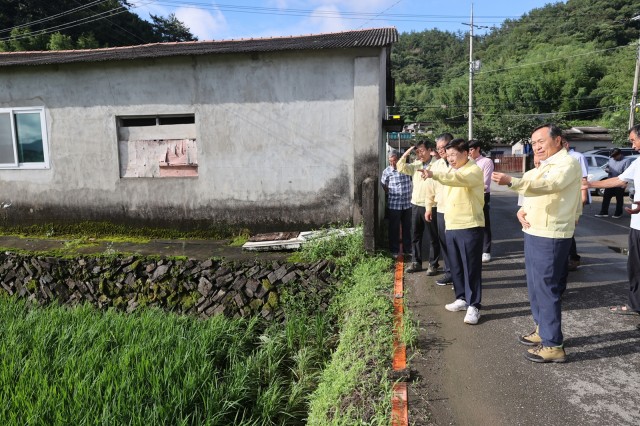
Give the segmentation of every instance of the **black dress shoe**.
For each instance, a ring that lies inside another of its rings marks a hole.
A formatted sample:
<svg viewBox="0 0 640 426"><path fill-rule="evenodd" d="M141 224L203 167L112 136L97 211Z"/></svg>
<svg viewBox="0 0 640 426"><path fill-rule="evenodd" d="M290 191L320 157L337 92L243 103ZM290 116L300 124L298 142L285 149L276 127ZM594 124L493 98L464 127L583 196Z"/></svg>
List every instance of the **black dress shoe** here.
<svg viewBox="0 0 640 426"><path fill-rule="evenodd" d="M415 262L414 262L412 263L411 263L410 267L406 269L407 274L408 273L412 273L422 271L422 267L419 263Z"/></svg>

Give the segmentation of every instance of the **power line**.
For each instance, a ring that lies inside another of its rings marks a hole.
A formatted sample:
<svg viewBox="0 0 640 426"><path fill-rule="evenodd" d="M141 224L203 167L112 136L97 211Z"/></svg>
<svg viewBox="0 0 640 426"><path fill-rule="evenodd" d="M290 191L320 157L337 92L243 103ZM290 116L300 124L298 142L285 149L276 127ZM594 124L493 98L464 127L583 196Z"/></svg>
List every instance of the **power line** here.
<svg viewBox="0 0 640 426"><path fill-rule="evenodd" d="M568 111L545 113L534 113L512 114L483 113L481 113L478 115L487 116L517 117L545 116L569 115L570 114L576 115L577 114L582 114L595 112L609 110L616 110L626 108L626 105L622 104L623 105L614 105L605 107L586 109L580 110Z"/></svg>
<svg viewBox="0 0 640 426"><path fill-rule="evenodd" d="M637 43L633 43L627 45L604 49L581 53L547 60L516 65L509 67L500 68L492 70L485 71L481 71L475 74L486 74L496 72L506 71L507 70L525 67L558 61L560 60L578 57L609 51L615 50L623 48L633 47Z"/></svg>
<svg viewBox="0 0 640 426"><path fill-rule="evenodd" d="M9 32L15 29L18 29L53 20L79 11L90 7L97 4L105 2L109 0L97 0L90 3L86 4L48 17L43 18L33 21L12 27L0 30L0 34L5 32Z"/></svg>
<svg viewBox="0 0 640 426"><path fill-rule="evenodd" d="M11 40L17 40L39 35L43 35L64 30L88 23L107 18L103 15L113 16L127 11L128 10L122 6L90 16L82 18L66 23L46 28L17 36L0 37L0 41Z"/></svg>
<svg viewBox="0 0 640 426"><path fill-rule="evenodd" d="M125 7L121 5L120 6L98 13L61 24L33 31L26 34L22 34L17 36L12 36L0 37L0 41L14 40L18 40L40 35L50 34L89 23L105 19L124 31L136 37L139 41L146 42L144 40L131 33L110 21L108 18L128 11L129 10ZM152 1L145 3L148 4L152 2Z"/></svg>
<svg viewBox="0 0 640 426"><path fill-rule="evenodd" d="M109 23L121 30L127 34L132 36L136 39L144 43L148 42L145 40L140 37L117 24L111 20L107 18L105 18ZM76 3L79 4L78 0L72 0ZM152 0L151 1L146 4L149 4L153 2L153 0Z"/></svg>
<svg viewBox="0 0 640 426"><path fill-rule="evenodd" d="M378 17L385 12L386 12L394 7L402 1L403 0L397 0L395 3L384 10L375 15L374 18L376 18ZM365 25L371 21L371 19L363 23L358 29L362 29L364 26Z"/></svg>

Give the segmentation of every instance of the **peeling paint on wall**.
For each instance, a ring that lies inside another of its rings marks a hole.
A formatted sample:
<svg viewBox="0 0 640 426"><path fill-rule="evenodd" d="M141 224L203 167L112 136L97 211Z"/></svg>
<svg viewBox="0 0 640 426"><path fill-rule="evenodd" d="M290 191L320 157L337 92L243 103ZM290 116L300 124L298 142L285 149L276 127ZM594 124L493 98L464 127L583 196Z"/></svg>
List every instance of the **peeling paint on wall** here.
<svg viewBox="0 0 640 426"><path fill-rule="evenodd" d="M198 177L197 148L195 139L167 140L139 140L119 141L120 169L120 177L124 178L159 177Z"/></svg>

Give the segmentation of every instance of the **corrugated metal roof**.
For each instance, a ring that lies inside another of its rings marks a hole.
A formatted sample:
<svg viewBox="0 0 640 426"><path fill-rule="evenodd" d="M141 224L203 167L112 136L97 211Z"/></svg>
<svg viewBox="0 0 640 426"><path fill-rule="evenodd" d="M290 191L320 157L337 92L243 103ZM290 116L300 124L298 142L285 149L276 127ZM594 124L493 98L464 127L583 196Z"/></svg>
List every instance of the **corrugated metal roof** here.
<svg viewBox="0 0 640 426"><path fill-rule="evenodd" d="M378 28L334 33L330 33L314 35L234 40L160 43L121 47L83 50L49 51L32 51L0 53L0 67L16 66L108 61L193 55L236 53L271 52L278 51L333 49L371 47L382 47L390 45L398 40L398 34L396 28Z"/></svg>

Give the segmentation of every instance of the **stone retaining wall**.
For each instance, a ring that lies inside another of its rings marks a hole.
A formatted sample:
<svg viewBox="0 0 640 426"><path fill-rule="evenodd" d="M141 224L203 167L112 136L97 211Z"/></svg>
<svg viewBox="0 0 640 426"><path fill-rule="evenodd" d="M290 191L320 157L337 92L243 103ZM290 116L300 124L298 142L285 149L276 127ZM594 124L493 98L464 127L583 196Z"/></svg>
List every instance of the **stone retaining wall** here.
<svg viewBox="0 0 640 426"><path fill-rule="evenodd" d="M179 313L197 315L203 318L221 314L231 317L245 317L260 315L267 319L282 319L284 314L279 302L284 290L293 295L303 292L317 302L319 311L325 309L330 301L337 279L332 275L334 265L326 261L319 261L313 264L263 263L256 262L248 263L225 262L221 260L209 260L203 261L145 257L141 256L79 257L70 259L3 252L0 256L0 291L19 297L27 298L30 302L45 305L54 301L71 306L88 302L102 309L111 308L131 312L142 306L153 306Z"/></svg>

